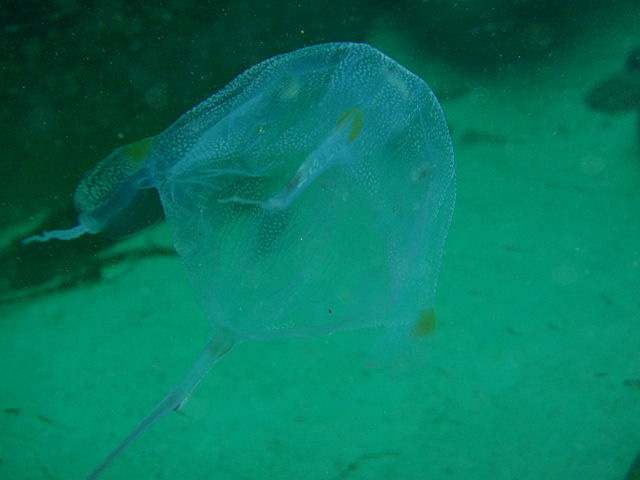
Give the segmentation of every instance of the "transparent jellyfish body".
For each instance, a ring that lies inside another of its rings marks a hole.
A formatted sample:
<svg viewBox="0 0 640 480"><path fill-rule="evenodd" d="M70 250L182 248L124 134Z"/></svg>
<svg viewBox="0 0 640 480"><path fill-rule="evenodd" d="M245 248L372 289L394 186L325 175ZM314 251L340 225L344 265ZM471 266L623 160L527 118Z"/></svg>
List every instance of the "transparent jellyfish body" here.
<svg viewBox="0 0 640 480"><path fill-rule="evenodd" d="M327 334L341 330L381 325L407 332L432 309L442 253L454 205L455 173L451 140L440 105L425 82L374 48L363 44L339 43L313 46L271 58L247 70L219 92L195 107L162 133L140 143L117 150L84 179L75 196L80 213L78 227L31 237L28 242L71 238L79 234L100 232L115 211L125 210L138 189L157 188L177 248L192 283L212 325L211 337L189 373L88 477L95 480L136 437L164 415L181 407L212 365L236 343L253 339Z"/></svg>

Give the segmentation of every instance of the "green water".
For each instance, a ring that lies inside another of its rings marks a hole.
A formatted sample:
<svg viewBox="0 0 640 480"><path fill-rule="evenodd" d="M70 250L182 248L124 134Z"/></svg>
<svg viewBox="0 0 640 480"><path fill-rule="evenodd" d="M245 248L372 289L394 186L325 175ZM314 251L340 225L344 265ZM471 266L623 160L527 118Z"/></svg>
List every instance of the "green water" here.
<svg viewBox="0 0 640 480"><path fill-rule="evenodd" d="M174 2L160 7L140 2L10 2L0 12L2 35L0 209L0 479L82 479L181 376L208 335L208 323L194 298L163 222L121 241L99 236L23 249L17 240L43 227L68 226L74 219L70 198L83 173L117 146L160 132L184 111L227 83L240 71L272 55L325 41L366 41L422 76L437 92L452 131L457 161L458 196L438 288L436 330L400 352L381 352L377 332L359 331L312 339L243 343L211 372L181 413L169 415L142 436L106 473L104 479L479 479L623 479L640 449L640 149L636 77L624 73L625 60L640 43L640 7L632 0L601 7L597 1L467 1L303 3ZM616 115L599 110L585 100L593 88L606 83L611 102L629 106Z"/></svg>

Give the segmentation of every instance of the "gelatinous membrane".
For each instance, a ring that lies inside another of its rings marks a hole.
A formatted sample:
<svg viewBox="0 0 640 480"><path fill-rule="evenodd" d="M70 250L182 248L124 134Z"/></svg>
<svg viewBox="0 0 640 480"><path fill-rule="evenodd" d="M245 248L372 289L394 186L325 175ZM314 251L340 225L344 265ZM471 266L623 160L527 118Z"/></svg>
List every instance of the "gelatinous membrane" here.
<svg viewBox="0 0 640 480"><path fill-rule="evenodd" d="M316 46L265 61L234 80L228 87L190 112L157 138L157 174L166 215L173 227L176 248L184 258L195 286L212 320L244 339L324 333L366 325L414 323L422 312L432 307L440 258L453 207L454 191L454 164L450 137L438 101L423 81L381 53L365 45L337 44Z"/></svg>
<svg viewBox="0 0 640 480"><path fill-rule="evenodd" d="M120 177L106 168L93 173L89 198L78 203L82 212L85 204L121 207L118 195L150 184L158 188L166 216L172 228L175 247L184 260L193 285L213 325L213 336L191 372L92 474L93 479L140 433L166 412L180 407L212 363L239 341L274 337L325 334L339 330L378 325L406 328L407 334L422 334L430 320L442 252L454 205L455 179L452 144L440 105L424 81L375 49L363 44L338 43L314 46L266 60L243 73L222 90L181 117L174 125L153 138L139 169ZM92 185L102 185L100 175L107 175L105 191Z"/></svg>
<svg viewBox="0 0 640 480"><path fill-rule="evenodd" d="M92 234L100 232L106 227L114 222L123 211L130 207L135 198L140 194L140 190L151 186L148 174L146 161L152 145L152 138L147 138L137 142L118 148L88 172L84 176L77 188L74 197L75 206L79 213L78 218L78 225L69 229L49 231L24 239L22 244L28 244L34 242L42 242L54 239L61 240L70 240L85 234Z"/></svg>

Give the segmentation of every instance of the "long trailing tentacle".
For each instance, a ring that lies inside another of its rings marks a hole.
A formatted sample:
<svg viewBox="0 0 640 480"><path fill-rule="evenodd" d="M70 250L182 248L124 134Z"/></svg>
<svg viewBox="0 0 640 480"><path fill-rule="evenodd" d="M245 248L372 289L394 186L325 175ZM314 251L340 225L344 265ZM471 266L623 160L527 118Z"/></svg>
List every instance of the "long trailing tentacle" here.
<svg viewBox="0 0 640 480"><path fill-rule="evenodd" d="M234 342L230 333L224 331L219 335L213 336L196 360L182 381L172 389L168 395L146 416L140 422L121 442L116 448L112 450L98 466L87 476L87 480L94 480L98 478L129 445L139 436L161 418L170 412L182 408L212 366L233 347Z"/></svg>

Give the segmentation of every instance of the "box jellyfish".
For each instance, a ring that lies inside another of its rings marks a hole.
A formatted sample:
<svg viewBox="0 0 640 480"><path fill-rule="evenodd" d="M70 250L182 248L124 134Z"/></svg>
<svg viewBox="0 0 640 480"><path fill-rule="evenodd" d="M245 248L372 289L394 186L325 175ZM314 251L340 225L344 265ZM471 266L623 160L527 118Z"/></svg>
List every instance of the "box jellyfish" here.
<svg viewBox="0 0 640 480"><path fill-rule="evenodd" d="M235 78L230 84L183 115L165 131L140 143L117 150L84 179L75 196L80 213L78 227L32 237L28 241L72 238L80 234L101 232L117 212L125 211L139 189L157 188L179 254L212 326L211 337L187 375L88 477L94 480L139 435L162 416L181 407L211 366L237 342L287 336L318 335L368 326L386 326L411 332L419 320L431 317L444 243L454 207L455 179L453 148L442 109L426 82L374 48L364 44L336 43L309 47L263 61Z"/></svg>

